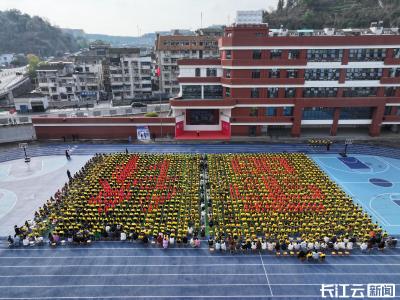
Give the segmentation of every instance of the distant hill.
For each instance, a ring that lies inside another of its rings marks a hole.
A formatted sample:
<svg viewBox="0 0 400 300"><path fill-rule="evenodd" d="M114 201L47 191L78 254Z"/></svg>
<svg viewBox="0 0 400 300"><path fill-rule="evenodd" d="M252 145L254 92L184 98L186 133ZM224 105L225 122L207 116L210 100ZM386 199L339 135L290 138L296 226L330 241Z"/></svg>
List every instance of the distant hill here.
<svg viewBox="0 0 400 300"><path fill-rule="evenodd" d="M384 21L384 26L389 27L396 27L400 26L400 0L285 0L279 0L276 10L270 12L266 12L264 16L264 21L268 23L271 28L278 28L282 25L289 29L320 29L325 27L344 28L368 28L373 21Z"/></svg>
<svg viewBox="0 0 400 300"><path fill-rule="evenodd" d="M88 32L85 36L88 41L102 40L102 41L110 43L113 46L135 46L150 47L154 45L155 38L155 34L147 34L139 37L121 36L115 36L100 34L88 34Z"/></svg>
<svg viewBox="0 0 400 300"><path fill-rule="evenodd" d="M43 57L48 56L59 56L66 52L74 52L80 49L81 45L80 46L79 41L72 36L65 33L59 28L53 26L48 22L37 16L32 17L27 14L23 14L17 10L9 10L7 11L0 11L0 53L23 53L25 54L32 53Z"/></svg>
<svg viewBox="0 0 400 300"><path fill-rule="evenodd" d="M146 33L139 37L127 36L118 36L102 34L93 34L87 33L81 29L71 29L63 28L62 30L66 33L70 34L76 38L85 38L88 42L92 42L100 40L108 43L115 47L131 46L134 47L153 47L155 43L156 33ZM164 31L156 32L162 35L166 35L171 34L176 31L179 31L180 34L194 34L194 32L187 30L173 30L169 31Z"/></svg>

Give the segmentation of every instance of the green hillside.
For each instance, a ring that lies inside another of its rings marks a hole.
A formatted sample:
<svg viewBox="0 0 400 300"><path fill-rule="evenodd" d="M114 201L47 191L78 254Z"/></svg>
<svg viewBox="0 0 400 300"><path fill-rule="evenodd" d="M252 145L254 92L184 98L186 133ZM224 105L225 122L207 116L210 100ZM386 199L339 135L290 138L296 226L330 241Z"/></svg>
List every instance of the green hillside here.
<svg viewBox="0 0 400 300"><path fill-rule="evenodd" d="M22 53L26 54L31 53L41 56L54 56L63 54L65 52L71 52L79 50L80 46L75 38L70 35L63 33L61 29L53 26L48 22L37 16L32 17L27 14L23 14L17 10L10 10L6 11L0 11L0 53Z"/></svg>
<svg viewBox="0 0 400 300"><path fill-rule="evenodd" d="M264 17L264 21L268 23L271 28L278 28L282 25L289 29L300 29L305 28L314 29L318 29L326 27L343 28L368 28L371 22L383 20L386 27L398 27L400 24L400 0L285 0L280 0L275 11L265 13Z"/></svg>

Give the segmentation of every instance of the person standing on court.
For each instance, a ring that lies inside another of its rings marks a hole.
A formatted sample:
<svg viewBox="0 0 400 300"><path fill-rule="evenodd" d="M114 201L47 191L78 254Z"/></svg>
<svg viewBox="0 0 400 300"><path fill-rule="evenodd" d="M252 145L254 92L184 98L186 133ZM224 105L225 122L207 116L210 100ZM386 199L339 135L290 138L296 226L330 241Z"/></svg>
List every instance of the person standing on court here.
<svg viewBox="0 0 400 300"><path fill-rule="evenodd" d="M71 174L69 170L67 170L67 175L70 181L72 178Z"/></svg>
<svg viewBox="0 0 400 300"><path fill-rule="evenodd" d="M65 155L67 159L68 160L72 159L71 158L68 150L69 149L65 150Z"/></svg>

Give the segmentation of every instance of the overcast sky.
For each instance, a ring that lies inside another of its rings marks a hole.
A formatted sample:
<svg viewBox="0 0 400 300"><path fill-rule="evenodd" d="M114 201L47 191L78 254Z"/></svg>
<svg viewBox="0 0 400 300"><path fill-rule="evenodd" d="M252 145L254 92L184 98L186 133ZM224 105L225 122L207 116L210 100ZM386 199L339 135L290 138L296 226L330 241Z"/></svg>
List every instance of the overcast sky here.
<svg viewBox="0 0 400 300"><path fill-rule="evenodd" d="M44 17L54 25L67 28L78 28L83 29L88 33L99 33L115 35L124 35L137 36L139 32L143 33L180 28L185 29L195 29L201 26L201 11L203 15L203 27L215 24L228 24L228 19L233 22L237 10L244 10L267 9L275 7L278 0L0 0L0 10L17 9L25 13Z"/></svg>

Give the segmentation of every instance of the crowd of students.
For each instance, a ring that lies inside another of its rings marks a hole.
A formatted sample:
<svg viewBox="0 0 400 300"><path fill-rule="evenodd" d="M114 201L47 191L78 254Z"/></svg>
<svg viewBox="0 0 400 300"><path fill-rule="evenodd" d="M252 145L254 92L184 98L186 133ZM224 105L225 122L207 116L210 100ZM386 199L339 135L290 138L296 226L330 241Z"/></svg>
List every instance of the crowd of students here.
<svg viewBox="0 0 400 300"><path fill-rule="evenodd" d="M15 227L15 236L9 236L9 245L42 245L46 235L50 244L54 246L65 243L87 244L100 239L150 242L163 247L187 245L200 248L200 240L208 236L210 249L217 251L245 252L254 251L274 251L280 254L323 259L326 251L346 253L356 247L365 250L393 246L397 241L388 237L377 224L316 166L314 162L304 154L219 154L204 156L185 154L118 154L105 155L97 154L36 212L32 221L28 221L21 227Z"/></svg>
<svg viewBox="0 0 400 300"><path fill-rule="evenodd" d="M371 232L381 235L386 235L378 225L333 182L317 166L312 160L305 155L300 153L290 154L283 153L279 154L228 154L208 155L211 198L213 203L210 214L214 226L209 230L212 236L241 237L247 240L256 241L259 237L281 244L289 244L289 239L300 240L308 244L321 242L324 237L330 237L334 236L338 243L350 239L360 243L369 241Z"/></svg>
<svg viewBox="0 0 400 300"><path fill-rule="evenodd" d="M84 167L71 178L65 186L52 197L36 212L31 226L23 226L19 228L20 237L26 236L31 239L37 236L46 236L49 231L56 241L69 239L76 240L83 236L87 240L106 238L110 238L110 233L106 231L107 227L123 226L125 232L141 234L156 237L159 231L172 237L183 236L186 232L188 224L192 224L196 228L200 228L199 187L199 155L179 154L127 154L118 153L107 155L97 154L86 163Z"/></svg>

